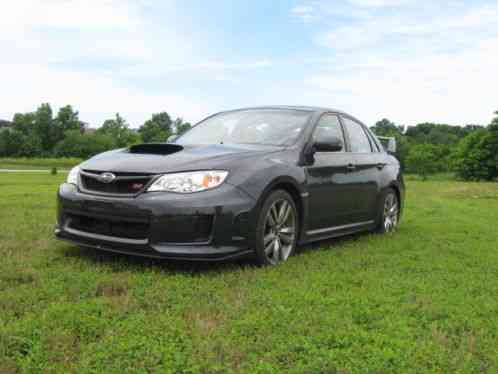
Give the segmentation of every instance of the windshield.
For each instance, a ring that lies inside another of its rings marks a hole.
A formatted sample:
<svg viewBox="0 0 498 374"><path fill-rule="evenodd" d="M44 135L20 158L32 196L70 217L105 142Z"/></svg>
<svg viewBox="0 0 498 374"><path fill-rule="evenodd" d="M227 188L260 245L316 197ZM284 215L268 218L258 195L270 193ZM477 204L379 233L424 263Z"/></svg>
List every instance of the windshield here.
<svg viewBox="0 0 498 374"><path fill-rule="evenodd" d="M245 110L221 113L205 120L194 127L175 141L175 143L186 145L191 144L222 144L226 143L243 144L279 145L280 146L293 144L304 127L311 113L306 111L292 110L283 110L264 109L260 110Z"/></svg>

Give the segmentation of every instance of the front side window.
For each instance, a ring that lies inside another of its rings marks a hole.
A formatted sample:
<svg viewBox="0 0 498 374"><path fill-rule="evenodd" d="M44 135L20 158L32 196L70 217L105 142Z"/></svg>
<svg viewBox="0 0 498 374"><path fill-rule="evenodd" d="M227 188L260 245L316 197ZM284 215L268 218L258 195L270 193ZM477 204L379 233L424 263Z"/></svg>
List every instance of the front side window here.
<svg viewBox="0 0 498 374"><path fill-rule="evenodd" d="M244 110L221 113L211 117L203 121L178 138L175 142L182 145L195 144L250 144L273 145L283 146L294 144L302 130L306 125L311 113L307 111L281 109L256 109L252 110Z"/></svg>
<svg viewBox="0 0 498 374"><path fill-rule="evenodd" d="M344 136L340 122L338 116L329 114L327 114L321 117L314 131L313 136L313 141L318 142L326 140L333 136L339 138L342 142L344 148L344 140Z"/></svg>
<svg viewBox="0 0 498 374"><path fill-rule="evenodd" d="M348 118L343 118L343 120L347 130L349 136L351 152L356 153L368 153L372 152L370 142L361 124Z"/></svg>

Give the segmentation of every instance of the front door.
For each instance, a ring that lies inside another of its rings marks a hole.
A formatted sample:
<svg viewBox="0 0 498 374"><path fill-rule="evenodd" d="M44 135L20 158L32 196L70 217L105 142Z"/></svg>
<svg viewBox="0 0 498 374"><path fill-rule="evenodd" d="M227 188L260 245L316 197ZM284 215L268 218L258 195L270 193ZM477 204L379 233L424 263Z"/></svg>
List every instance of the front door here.
<svg viewBox="0 0 498 374"><path fill-rule="evenodd" d="M351 169L354 164L353 154L347 152L343 128L336 114L325 114L320 119L314 131L312 138L313 142L332 136L336 136L343 141L343 150L338 152L315 152L310 164L306 168L307 178L309 213L307 232L319 232L323 229L328 229L353 223L353 216L356 196L351 194L352 183L351 176Z"/></svg>

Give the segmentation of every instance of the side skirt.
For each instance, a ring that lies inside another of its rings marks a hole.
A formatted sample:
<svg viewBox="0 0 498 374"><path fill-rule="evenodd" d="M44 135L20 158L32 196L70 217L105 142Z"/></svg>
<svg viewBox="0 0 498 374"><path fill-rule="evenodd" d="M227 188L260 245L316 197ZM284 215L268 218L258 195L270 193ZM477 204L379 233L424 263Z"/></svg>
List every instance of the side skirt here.
<svg viewBox="0 0 498 374"><path fill-rule="evenodd" d="M375 220L370 220L372 221L368 221L351 224L332 227L328 228L313 230L306 231L306 237L299 242L300 245L322 240L343 236L365 231L373 230L376 226Z"/></svg>

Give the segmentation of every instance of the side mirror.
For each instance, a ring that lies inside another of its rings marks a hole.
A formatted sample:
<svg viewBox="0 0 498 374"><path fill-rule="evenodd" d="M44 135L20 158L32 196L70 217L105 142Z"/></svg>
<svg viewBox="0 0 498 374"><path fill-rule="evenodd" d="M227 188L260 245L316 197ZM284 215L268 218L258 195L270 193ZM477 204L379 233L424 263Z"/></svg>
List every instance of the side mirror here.
<svg viewBox="0 0 498 374"><path fill-rule="evenodd" d="M178 137L178 135L172 134L174 135L170 135L167 139L167 143L173 143Z"/></svg>
<svg viewBox="0 0 498 374"><path fill-rule="evenodd" d="M332 136L321 139L320 141L315 141L313 145L314 150L317 152L338 152L342 150L343 148L343 141L339 138L335 136Z"/></svg>
<svg viewBox="0 0 498 374"><path fill-rule="evenodd" d="M377 136L385 150L389 153L393 153L392 154L396 153L397 147L396 138L392 137L389 137Z"/></svg>

